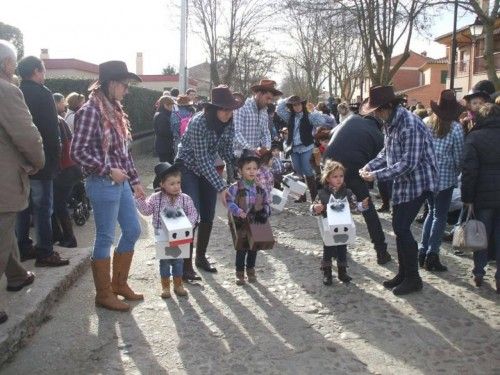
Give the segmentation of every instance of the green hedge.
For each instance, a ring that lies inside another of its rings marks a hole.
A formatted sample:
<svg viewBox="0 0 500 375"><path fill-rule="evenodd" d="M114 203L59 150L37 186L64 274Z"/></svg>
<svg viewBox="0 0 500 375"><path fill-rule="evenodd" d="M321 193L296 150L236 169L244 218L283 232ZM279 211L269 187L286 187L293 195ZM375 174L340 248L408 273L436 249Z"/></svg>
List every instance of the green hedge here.
<svg viewBox="0 0 500 375"><path fill-rule="evenodd" d="M123 104L131 122L133 134L149 130L153 130L153 118L155 111L155 104L162 93L154 90L131 86L129 89L129 93L125 98ZM52 79L46 79L45 84L53 93L58 92L66 96L72 92L76 92L81 93L88 97L88 88L94 80L63 78L54 78Z"/></svg>

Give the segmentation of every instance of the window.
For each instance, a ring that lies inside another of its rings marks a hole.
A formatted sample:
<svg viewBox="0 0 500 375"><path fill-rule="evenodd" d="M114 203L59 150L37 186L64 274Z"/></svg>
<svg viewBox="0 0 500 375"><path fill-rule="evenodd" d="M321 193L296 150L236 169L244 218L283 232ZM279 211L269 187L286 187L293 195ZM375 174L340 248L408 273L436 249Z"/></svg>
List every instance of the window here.
<svg viewBox="0 0 500 375"><path fill-rule="evenodd" d="M446 84L446 83L448 76L448 71L446 70L442 70L441 73L440 83L442 84Z"/></svg>

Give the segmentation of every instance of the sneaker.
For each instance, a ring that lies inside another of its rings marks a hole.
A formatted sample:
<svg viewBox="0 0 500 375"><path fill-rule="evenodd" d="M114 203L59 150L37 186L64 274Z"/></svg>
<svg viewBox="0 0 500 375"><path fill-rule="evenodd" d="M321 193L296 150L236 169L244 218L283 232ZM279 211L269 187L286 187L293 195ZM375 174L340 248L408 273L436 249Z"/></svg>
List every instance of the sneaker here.
<svg viewBox="0 0 500 375"><path fill-rule="evenodd" d="M50 256L36 260L35 265L35 267L57 267L69 265L69 260L60 257L59 253L54 251Z"/></svg>

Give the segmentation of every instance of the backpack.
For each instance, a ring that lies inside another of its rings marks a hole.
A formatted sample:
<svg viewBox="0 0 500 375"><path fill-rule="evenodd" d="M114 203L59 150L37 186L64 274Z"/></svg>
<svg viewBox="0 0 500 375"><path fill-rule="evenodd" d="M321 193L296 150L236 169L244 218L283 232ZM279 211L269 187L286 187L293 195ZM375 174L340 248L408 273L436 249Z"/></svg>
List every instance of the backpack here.
<svg viewBox="0 0 500 375"><path fill-rule="evenodd" d="M187 129L192 116L192 115L184 117L181 117L179 113L177 111L176 114L179 118L180 119L179 132L181 138L185 132Z"/></svg>

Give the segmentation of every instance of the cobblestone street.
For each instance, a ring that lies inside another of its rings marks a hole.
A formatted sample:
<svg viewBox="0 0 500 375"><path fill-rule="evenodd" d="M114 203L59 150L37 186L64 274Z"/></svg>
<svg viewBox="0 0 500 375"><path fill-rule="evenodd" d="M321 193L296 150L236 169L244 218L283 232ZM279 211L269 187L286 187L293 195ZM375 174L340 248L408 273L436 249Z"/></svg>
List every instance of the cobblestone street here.
<svg viewBox="0 0 500 375"><path fill-rule="evenodd" d="M422 272L424 291L400 299L381 286L382 281L393 275L397 267L394 261L385 266L378 266L362 216L356 215L358 238L355 246L349 248L349 272L354 280L346 286L335 279L332 287L323 287L320 266L322 247L316 220L308 214L308 204L289 203L284 212L271 218L277 243L274 250L260 252L257 261L258 284L239 287L234 284L234 253L223 207L218 207L208 253L220 272L210 275L202 272L203 281L187 286L190 298L161 300L158 266L154 256L154 245L150 218L142 217L143 234L137 245L130 282L134 289L145 294L145 302L133 304L131 313L117 313L94 308L94 289L90 268L53 309L50 318L15 357L0 370L4 375L41 374L335 374L500 374L500 297L494 292L492 269L488 268L484 286L480 290L474 287L471 279L472 259L454 256L449 244L444 245L442 259L450 271L442 274ZM151 184L156 158L144 157L137 160L144 186ZM395 258L395 244L388 213L381 215L391 254ZM91 246L94 230L90 223L79 229L80 246ZM420 226L414 232L420 234Z"/></svg>

